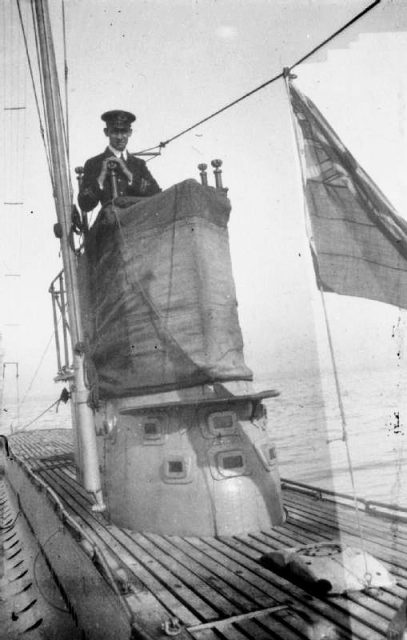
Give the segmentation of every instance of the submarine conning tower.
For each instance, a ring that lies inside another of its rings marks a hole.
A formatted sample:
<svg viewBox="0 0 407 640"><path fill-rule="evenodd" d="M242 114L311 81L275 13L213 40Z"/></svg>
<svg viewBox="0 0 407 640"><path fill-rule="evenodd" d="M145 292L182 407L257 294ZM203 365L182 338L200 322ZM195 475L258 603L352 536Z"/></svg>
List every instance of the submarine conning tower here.
<svg viewBox="0 0 407 640"><path fill-rule="evenodd" d="M208 186L205 164L200 166L201 182L187 180L149 198L120 198L100 211L94 225L86 233L85 250L79 258L79 271L86 339L87 375L96 412L96 424L104 493L109 516L115 524L137 531L168 535L195 536L235 535L281 524L283 515L276 451L270 433L264 399L277 394L272 391L254 392L252 373L245 364L229 247L228 226L230 203L221 182L220 161L214 161L216 188Z"/></svg>

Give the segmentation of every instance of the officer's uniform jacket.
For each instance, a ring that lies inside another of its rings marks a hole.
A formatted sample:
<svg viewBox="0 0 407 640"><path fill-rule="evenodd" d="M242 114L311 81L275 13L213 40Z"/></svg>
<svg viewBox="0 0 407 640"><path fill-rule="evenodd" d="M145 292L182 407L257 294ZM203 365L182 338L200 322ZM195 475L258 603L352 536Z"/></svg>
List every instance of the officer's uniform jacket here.
<svg viewBox="0 0 407 640"><path fill-rule="evenodd" d="M101 190L98 182L98 178L102 170L102 165L104 160L113 156L111 149L108 146L103 153L87 160L84 166L84 174L78 197L78 202L81 209L86 212L90 211L96 207L99 202L103 205L112 200L112 194L111 179L108 171ZM127 153L126 165L133 177L131 184L118 165L116 173L117 178L118 196L151 196L161 191L157 183L147 168L145 161Z"/></svg>

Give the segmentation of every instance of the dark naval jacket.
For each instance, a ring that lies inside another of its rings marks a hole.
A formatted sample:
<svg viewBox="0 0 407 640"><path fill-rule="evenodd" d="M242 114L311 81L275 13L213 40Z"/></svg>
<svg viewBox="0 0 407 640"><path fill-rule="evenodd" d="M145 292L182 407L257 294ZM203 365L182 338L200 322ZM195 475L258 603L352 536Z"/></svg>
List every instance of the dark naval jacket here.
<svg viewBox="0 0 407 640"><path fill-rule="evenodd" d="M78 197L78 202L81 209L86 212L90 211L96 207L99 202L103 205L112 200L111 178L107 175L103 184L103 189L101 189L98 182L98 178L101 172L103 161L108 158L114 155L108 146L103 153L87 160L84 166L84 174ZM157 183L147 168L145 161L141 159L128 154L125 163L133 177L131 184L118 166L117 173L118 196L151 196L161 191Z"/></svg>

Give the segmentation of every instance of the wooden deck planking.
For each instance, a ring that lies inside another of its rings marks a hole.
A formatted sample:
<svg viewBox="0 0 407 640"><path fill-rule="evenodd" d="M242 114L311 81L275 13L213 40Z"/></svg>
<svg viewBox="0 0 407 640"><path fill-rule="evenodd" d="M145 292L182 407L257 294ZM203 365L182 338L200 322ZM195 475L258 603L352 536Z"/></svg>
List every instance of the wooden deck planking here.
<svg viewBox="0 0 407 640"><path fill-rule="evenodd" d="M317 597L311 597L299 587L290 583L283 578L259 566L256 570L273 584L279 585L286 597L294 601L295 606L307 613L313 620L316 617L328 620L339 625L345 631L349 629L350 619L348 612L348 599L340 596L332 596L325 599L320 599ZM240 537L239 540L232 539L222 539L230 548L244 554L246 560L241 560L242 564L250 568L253 564L251 560L258 557L258 544L251 542L246 545ZM385 637L377 627L373 628L365 621L363 622L364 615L362 610L360 610L362 621L357 617L352 622L354 636L363 640L374 640ZM380 628L383 626L382 621L378 620ZM338 606L338 602L343 604Z"/></svg>
<svg viewBox="0 0 407 640"><path fill-rule="evenodd" d="M371 617L376 618L376 614L379 613L384 617L391 616L395 611L394 605L400 604L400 600L398 598L394 598L393 606L386 603L382 603L380 599L376 597L376 589L374 597L358 592L355 595L351 593L347 596L345 603L345 609L349 611L352 606L352 615L355 615L363 619L363 612L358 608L360 603L363 607L363 609L369 609L372 613ZM258 534L250 539L267 544L268 534ZM299 544L302 541L298 540Z"/></svg>
<svg viewBox="0 0 407 640"><path fill-rule="evenodd" d="M153 599L156 617L174 615L188 626L198 625L200 621L212 621L286 602L290 603L288 609L254 619L247 619L220 626L218 631L203 629L191 633L196 640L211 640L216 637L226 640L261 640L268 638L295 640L307 638L308 625L319 620L327 620L337 625L341 632L340 637L376 640L385 638L387 626L407 592L407 571L403 559L407 551L407 524L397 523L397 545L387 541L396 528L391 523L361 512L367 549L388 565L400 584L394 588L378 590L373 594L353 593L345 597L335 596L323 599L311 596L302 589L262 567L258 562L259 556L274 549L307 544L338 538L340 526L341 540L360 547L354 512L346 505L339 505L288 489L283 492L289 515L286 525L269 531L236 538L207 539L170 537L133 533L111 525L101 515L95 516L90 510L90 498L76 480L74 468L68 459L58 461L58 455L68 455L72 449L66 434L42 433L38 440L37 432L12 437L12 445L21 457L56 491L71 513L75 515L101 547L130 572L140 590L146 589ZM56 458L56 468L49 468L41 458Z"/></svg>
<svg viewBox="0 0 407 640"><path fill-rule="evenodd" d="M259 623L250 621L250 622L245 623L245 627L246 631L251 628L250 634L251 633L248 637L254 640L263 637L266 633L265 637L270 638L270 630L264 631L263 627L259 629ZM55 475L61 475L63 472L60 470L51 472L47 471L40 472L42 477L46 476L51 485L55 489L57 489L57 484L48 476ZM188 623L182 616L179 607L173 605L171 611L172 615L176 615L181 620L185 623ZM123 532L115 527L110 526L109 529L114 531L116 535L116 538L121 538L126 535L126 532ZM238 627L234 626L230 636L232 639L236 636L235 632ZM134 557L140 557L140 549L133 550ZM226 629L222 627L222 635L226 638L229 634ZM155 567L159 574L162 579L163 576L163 572L162 568ZM150 563L148 569L151 570L152 568L153 561L151 560L152 556L150 554L150 561L146 561ZM213 620L219 617L219 613L215 612L214 617L210 616ZM189 599L188 603L190 607L194 604L193 599ZM63 492L60 492L61 497L66 500L66 495L64 496ZM220 617L223 618L225 617L225 612L219 612L221 613ZM211 592L212 600L215 595L214 589ZM268 626L274 627L274 622L270 622ZM281 627L280 623L276 622L275 625L277 627ZM289 639L286 632L286 636L283 635L280 637ZM297 638L302 637L297 634L292 637ZM230 590L226 584L225 588L227 589L229 595ZM154 592L158 598L161 595L154 591ZM138 542L140 543L140 538L143 538L143 536L139 536ZM279 639L279 635L276 634L275 637ZM83 488L77 493L83 492ZM132 565L128 562L127 567ZM169 587L168 581L166 586ZM132 534L130 537L133 538ZM178 566L176 564L176 569ZM168 605L168 601L166 604ZM238 612L242 612L241 610Z"/></svg>
<svg viewBox="0 0 407 640"><path fill-rule="evenodd" d="M150 561L149 570L155 570L156 575L163 577L163 573L165 573L164 577L168 579L168 575L163 568L158 565L151 559L153 557L149 555ZM284 594L285 599L290 593L293 587L290 583L283 579L281 579L277 584L284 583L286 586L286 591ZM110 527L115 530L115 534L117 538L121 538L127 534L119 529ZM307 594L298 588L301 593L301 595L298 599L297 605L300 605L304 596L307 597ZM135 549L137 550L132 550L136 557L140 558L140 549ZM272 574L264 569L265 574L267 574L269 578ZM314 612L311 609L309 612L311 619ZM252 566L259 566L256 559ZM216 598L216 593L212 591L212 596ZM189 605L193 605L193 602L189 601ZM225 615L224 611L222 617L224 617ZM228 613L228 615L233 615L232 613ZM167 581L167 588L169 585ZM174 616L177 612L175 611ZM183 619L179 616L181 620ZM281 598L278 599L281 601ZM61 473L60 471L57 473Z"/></svg>
<svg viewBox="0 0 407 640"><path fill-rule="evenodd" d="M363 536L369 547L370 552L379 556L384 563L397 575L404 580L407 578L407 571L405 561L407 557L407 549L406 545L402 544L395 546L389 546L386 542L385 536L379 537L370 534L370 532L365 526ZM301 516L294 516L291 514L286 525L287 530L298 539L303 537L303 534L307 535L309 539L332 539L336 531L332 526L322 522L318 523L318 518L312 519L307 517L305 512L301 512ZM353 531L348 527L340 531L340 536L342 541L357 547L361 547L361 541L358 532L355 527Z"/></svg>
<svg viewBox="0 0 407 640"><path fill-rule="evenodd" d="M364 540L366 540L375 553L379 553L389 563L403 571L405 566L403 561L407 554L407 546L402 542L397 542L389 541L388 537L385 533L378 535L371 533L368 527L363 527L362 542L355 523L353 529L348 525L340 528L340 536L343 541L349 541L356 546L362 546ZM302 511L297 514L291 513L286 526L294 535L299 531L303 531L307 536L312 537L319 536L329 538L338 531L329 523L318 521L318 518L307 517L306 512Z"/></svg>
<svg viewBox="0 0 407 640"><path fill-rule="evenodd" d="M356 514L351 504L346 507L338 505L336 511L329 501L313 501L308 499L304 502L298 494L287 492L285 502L289 514L300 514L305 512L309 517L319 520L323 514L325 524L337 527L355 529L356 518ZM407 545L407 524L401 521L393 521L382 518L359 509L360 521L369 534L376 537L381 537L385 536L390 540L399 545Z"/></svg>
<svg viewBox="0 0 407 640"><path fill-rule="evenodd" d="M160 546L163 551L175 558L179 563L188 565L198 574L208 581L213 588L221 592L228 588L228 599L235 602L240 609L249 611L276 605L276 601L255 586L246 581L243 577L224 566L224 558L220 553L218 559L213 559L210 555L203 552L196 546L189 546L187 540L180 539L177 546L173 545L170 539L155 535L149 535L156 545Z"/></svg>
<svg viewBox="0 0 407 640"><path fill-rule="evenodd" d="M292 600L282 595L277 586L270 581L255 573L258 569L260 565L256 562L255 566L246 567L216 548L217 539L183 538L175 538L169 538L171 543L182 547L188 555L197 556L198 554L203 556L203 561L208 564L208 560L212 559L217 566L227 567L231 575L240 575L244 580L244 587L242 583L240 588L245 588L248 592L255 586L256 592L260 591L265 594L267 599L271 597L274 603L287 604L286 617L290 616L292 621L293 615ZM269 635L271 630L279 639L280 635L284 639L288 639L293 637L298 638L297 632L304 623L296 615L295 620L297 631L291 631L287 626L287 622L283 623L279 623L276 612L271 623L267 618L258 622L267 628L266 631ZM264 570L268 578L270 577L268 571ZM281 611L277 613L281 616Z"/></svg>
<svg viewBox="0 0 407 640"><path fill-rule="evenodd" d="M353 523L349 521L344 523L342 519L339 523L340 531L333 521L329 519L324 509L324 505L321 505L319 513L308 511L307 506L301 503L289 509L289 516L284 529L294 536L307 536L311 542L315 537L331 539L339 533L342 539L346 539L356 546L360 546L360 539L353 513ZM372 549L395 567L399 567L403 573L405 564L404 559L407 553L407 546L403 539L388 543L390 530L385 530L379 533L370 527L370 522L377 518L365 514L361 514L363 526L363 535ZM275 534L271 530L270 535Z"/></svg>
<svg viewBox="0 0 407 640"><path fill-rule="evenodd" d="M257 580L244 570L242 566L231 560L223 554L209 545L210 539L170 537L166 539L172 547L179 548L181 553L186 556L200 561L201 565L206 566L217 575L221 575L224 580L227 584L232 584L243 593L247 594L258 607L266 607L280 604L282 600L278 600L273 593L268 582L262 582Z"/></svg>
<svg viewBox="0 0 407 640"><path fill-rule="evenodd" d="M324 502L318 506L306 504L305 506L299 503L292 503L287 505L288 497L285 504L288 506L288 521L294 522L305 517L310 524L315 523L326 528L330 527L336 529L340 528L341 532L357 532L356 523L356 514L351 512L347 517L337 517L338 514L331 515L325 508ZM386 545L389 549L400 548L407 549L407 540L402 536L403 531L401 527L406 525L399 525L398 532L394 535L391 526L378 528L376 526L377 517L360 512L360 518L363 534L373 540L378 540Z"/></svg>
<svg viewBox="0 0 407 640"><path fill-rule="evenodd" d="M311 523L303 516L300 520L296 521L289 520L285 526L286 537L282 539L281 535L276 538L273 531L267 531L265 535L271 540L285 541L285 546L300 546L304 544L311 544L318 541L322 542L334 539L338 539L338 531L323 524ZM406 551L402 550L397 552L393 549L389 551L384 544L380 544L377 540L372 539L367 536L363 536L364 544L368 546L370 551L374 554L380 556L381 560L383 561L402 578L405 578L407 574L406 570L403 566L403 554L405 558ZM363 545L357 531L351 532L341 532L340 537L341 541L359 548Z"/></svg>
<svg viewBox="0 0 407 640"><path fill-rule="evenodd" d="M128 536L130 532L124 532L124 533L120 530L119 529L116 531L116 535L122 536L127 534ZM259 631L257 630L256 623L252 623L250 624L254 625L253 630L256 626L256 635L258 635ZM135 550L137 551L132 552L138 555L139 555L139 550ZM62 473L59 469L56 473L60 474ZM270 637L270 633L271 632L267 631L268 636L266 637ZM213 590L211 593L213 599L214 594ZM228 596L230 592L230 587L228 590ZM276 622L276 626L282 626L277 623ZM293 637L302 637L297 635ZM224 633L224 629L222 629L222 633ZM276 639L280 636L276 635ZM130 533L130 537L134 537L131 535ZM225 585L225 588L227 588L227 585ZM233 632L231 637L233 638ZM254 638L256 636L250 636ZM282 637L284 638L284 634ZM151 564L150 567L148 568L151 568ZM224 617L223 614L222 617ZM140 538L139 541L140 543ZM177 569L177 564L176 567ZM162 571L161 574L162 576Z"/></svg>
<svg viewBox="0 0 407 640"><path fill-rule="evenodd" d="M132 558L142 559L149 571L154 573L176 597L187 602L189 607L197 611L201 620L215 619L219 613L214 606L227 607L225 614L230 615L241 612L238 608L230 608L230 602L222 596L214 597L217 593L214 589L207 592L206 583L191 571L187 570L180 573L181 565L175 560L171 562L165 553L161 553L159 549L154 547L145 535L139 534L132 534L113 525L108 525L109 532L116 542L120 544L121 548L128 551ZM189 586L184 591L184 585ZM184 584L180 583L180 577ZM74 485L71 490L75 491Z"/></svg>
<svg viewBox="0 0 407 640"><path fill-rule="evenodd" d="M92 516L76 498L74 488L69 493L57 477L49 472L42 472L41 477L46 477L51 487L56 490L73 513L79 515L88 532L102 548L105 553L113 553L119 562L141 582L171 614L177 617L185 624L191 625L196 624L207 618L216 618L217 614L216 610L206 605L205 601L197 601L192 592L176 581L175 577L165 570L155 558L143 552L141 548L136 547L135 552L130 545L123 544L122 540L124 535L119 529L111 525L100 525L101 516L92 520ZM191 606L187 607L183 605L183 600L189 601ZM174 585L179 585L183 588L178 590ZM174 586L173 591L168 587ZM177 598L172 592L176 592ZM202 615L197 615L196 611Z"/></svg>
<svg viewBox="0 0 407 640"><path fill-rule="evenodd" d="M320 521L322 514L326 523L336 527L340 526L342 530L348 527L354 530L356 515L351 503L347 506L339 505L334 505L331 501L323 500L307 499L305 503L301 498L302 494L291 491L285 491L285 505L288 509L289 513L298 513L305 512L309 517L318 519ZM385 535L399 545L407 545L407 524L399 520L393 522L389 519L379 517L363 510L359 510L361 521L364 526L370 535L378 537Z"/></svg>

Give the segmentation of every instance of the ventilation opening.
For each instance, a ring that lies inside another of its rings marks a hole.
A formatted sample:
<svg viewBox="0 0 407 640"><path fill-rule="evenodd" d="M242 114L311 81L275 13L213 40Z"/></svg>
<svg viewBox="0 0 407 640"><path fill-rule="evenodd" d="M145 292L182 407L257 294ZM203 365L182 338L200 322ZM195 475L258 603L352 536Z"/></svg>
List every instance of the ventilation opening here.
<svg viewBox="0 0 407 640"><path fill-rule="evenodd" d="M164 441L165 435L165 428L163 424L160 419L156 418L148 418L146 417L142 424L142 431L143 443L147 445L152 445L160 444Z"/></svg>
<svg viewBox="0 0 407 640"><path fill-rule="evenodd" d="M240 469L244 467L244 460L242 455L234 455L232 456L224 456L221 462L222 465L224 469L229 470L236 469Z"/></svg>
<svg viewBox="0 0 407 640"><path fill-rule="evenodd" d="M169 461L168 466L168 472L171 474L179 474L184 472L184 465L182 461Z"/></svg>
<svg viewBox="0 0 407 640"><path fill-rule="evenodd" d="M208 416L208 427L211 434L215 436L225 435L232 434L236 432L236 414L230 410L226 412L219 412L213 413Z"/></svg>
<svg viewBox="0 0 407 640"><path fill-rule="evenodd" d="M191 462L189 457L180 456L175 454L169 457L164 461L163 472L163 481L170 484L173 483L186 483L191 482Z"/></svg>
<svg viewBox="0 0 407 640"><path fill-rule="evenodd" d="M248 474L247 461L244 451L240 450L230 450L228 451L222 451L217 453L215 457L216 468L213 470L219 474L219 479L230 477L246 475Z"/></svg>
<svg viewBox="0 0 407 640"><path fill-rule="evenodd" d="M213 425L215 429L222 429L226 428L229 429L233 427L233 417L230 413L225 415L219 415L213 416Z"/></svg>
<svg viewBox="0 0 407 640"><path fill-rule="evenodd" d="M149 422L144 424L144 432L145 436L153 436L158 435L159 431L157 423L153 422Z"/></svg>

